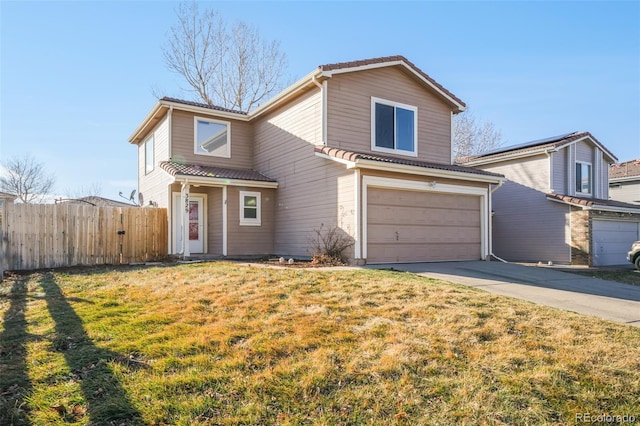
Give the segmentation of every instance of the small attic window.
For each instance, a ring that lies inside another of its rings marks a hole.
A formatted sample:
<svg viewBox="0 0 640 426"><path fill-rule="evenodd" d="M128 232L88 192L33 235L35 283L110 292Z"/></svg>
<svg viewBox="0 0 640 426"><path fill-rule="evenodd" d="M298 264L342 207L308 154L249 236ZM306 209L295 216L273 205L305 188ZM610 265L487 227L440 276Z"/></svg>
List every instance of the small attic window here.
<svg viewBox="0 0 640 426"><path fill-rule="evenodd" d="M194 117L194 154L205 155L230 158L230 123L226 122L198 117Z"/></svg>

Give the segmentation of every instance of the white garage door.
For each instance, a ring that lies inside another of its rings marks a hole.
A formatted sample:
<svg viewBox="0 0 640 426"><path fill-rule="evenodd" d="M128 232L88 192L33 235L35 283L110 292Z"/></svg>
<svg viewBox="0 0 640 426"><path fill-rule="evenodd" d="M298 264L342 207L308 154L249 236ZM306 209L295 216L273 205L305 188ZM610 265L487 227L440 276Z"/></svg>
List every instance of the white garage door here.
<svg viewBox="0 0 640 426"><path fill-rule="evenodd" d="M620 265L627 263L626 256L633 242L640 239L640 224L636 222L628 222L597 220L592 221L592 236L593 262L594 266Z"/></svg>
<svg viewBox="0 0 640 426"><path fill-rule="evenodd" d="M367 262L374 263L436 261L457 260L476 260L481 258L481 230L480 197L475 195L464 195L377 188L369 188L367 195Z"/></svg>

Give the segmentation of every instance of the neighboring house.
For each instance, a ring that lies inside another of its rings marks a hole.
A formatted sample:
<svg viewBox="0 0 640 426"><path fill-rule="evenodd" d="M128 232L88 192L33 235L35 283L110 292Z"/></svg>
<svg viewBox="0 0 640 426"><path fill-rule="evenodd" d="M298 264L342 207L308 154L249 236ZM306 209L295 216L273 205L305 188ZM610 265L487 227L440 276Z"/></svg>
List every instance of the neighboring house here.
<svg viewBox="0 0 640 426"><path fill-rule="evenodd" d="M609 193L611 199L624 202L640 205L640 159L629 161L612 165L609 169Z"/></svg>
<svg viewBox="0 0 640 426"><path fill-rule="evenodd" d="M56 200L56 202L87 205L101 207L133 207L137 206L133 204L105 198L98 196L86 196L81 198L73 199L68 199Z"/></svg>
<svg viewBox="0 0 640 426"><path fill-rule="evenodd" d="M465 159L464 164L504 175L508 180L493 196L493 242L495 255L510 261L553 262L564 264L585 264L596 266L626 264L626 253L634 240L640 239L640 207L625 203L609 200L609 166L617 161L615 156L589 132L576 132L510 147L502 148L477 156Z"/></svg>
<svg viewBox="0 0 640 426"><path fill-rule="evenodd" d="M452 164L452 116L466 109L464 103L406 59L398 56L321 66L250 113L169 98L161 98L131 135L129 142L138 146L139 188L145 199L169 210L169 252L186 256L197 253L227 256L261 255L270 254L298 257L310 257L314 232L338 227L338 234L354 242L346 254L353 263L487 259L491 249L489 222L492 190L503 181L502 175Z"/></svg>
<svg viewBox="0 0 640 426"><path fill-rule="evenodd" d="M2 223L2 215L3 209L5 202L10 203L14 202L17 197L16 195L11 194L3 192L0 192L0 226Z"/></svg>

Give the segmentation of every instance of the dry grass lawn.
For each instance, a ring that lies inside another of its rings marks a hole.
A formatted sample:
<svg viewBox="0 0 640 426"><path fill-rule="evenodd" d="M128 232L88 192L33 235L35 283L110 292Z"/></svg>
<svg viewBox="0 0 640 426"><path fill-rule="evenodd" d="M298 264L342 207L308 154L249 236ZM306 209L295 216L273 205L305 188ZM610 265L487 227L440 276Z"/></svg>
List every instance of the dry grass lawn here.
<svg viewBox="0 0 640 426"><path fill-rule="evenodd" d="M318 425L396 424L400 425L463 424L574 424L576 413L635 415L640 420L640 329L543 307L405 273L382 271L324 271L251 267L227 263L210 263L174 266L96 269L35 273L6 280L0 286L0 424L227 425L243 424Z"/></svg>

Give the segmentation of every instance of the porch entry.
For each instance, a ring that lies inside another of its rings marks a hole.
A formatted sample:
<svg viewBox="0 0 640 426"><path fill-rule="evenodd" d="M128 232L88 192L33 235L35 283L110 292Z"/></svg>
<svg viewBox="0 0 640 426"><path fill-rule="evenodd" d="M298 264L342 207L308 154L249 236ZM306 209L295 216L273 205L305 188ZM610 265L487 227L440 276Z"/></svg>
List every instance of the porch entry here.
<svg viewBox="0 0 640 426"><path fill-rule="evenodd" d="M204 253L205 229L205 207L206 209L205 196L190 194L188 204L188 227L187 231L190 253ZM172 210L173 224L173 252L178 253L182 252L183 244L183 228L185 227L183 219L184 210L181 203L181 197L179 193L174 193L173 198Z"/></svg>

